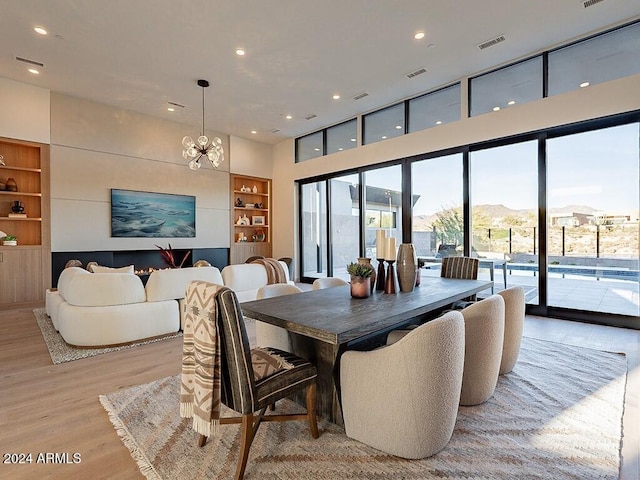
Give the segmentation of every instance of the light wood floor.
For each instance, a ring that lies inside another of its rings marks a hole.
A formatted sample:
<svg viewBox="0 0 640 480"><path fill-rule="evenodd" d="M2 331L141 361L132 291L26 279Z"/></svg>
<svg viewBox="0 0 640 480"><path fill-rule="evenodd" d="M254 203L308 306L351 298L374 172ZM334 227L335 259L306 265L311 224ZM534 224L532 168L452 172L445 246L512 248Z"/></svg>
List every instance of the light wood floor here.
<svg viewBox="0 0 640 480"><path fill-rule="evenodd" d="M27 465L0 465L0 479L142 479L134 461L117 436L98 399L99 395L179 373L182 339L178 338L53 366L31 309L0 310L0 449L2 453L32 453L34 463ZM525 336L610 351L622 351L628 354L629 371L624 416L623 466L621 480L640 480L640 332L629 330L533 317L526 317ZM34 464L39 453L68 453L70 458L75 453L81 454L81 462L76 464Z"/></svg>

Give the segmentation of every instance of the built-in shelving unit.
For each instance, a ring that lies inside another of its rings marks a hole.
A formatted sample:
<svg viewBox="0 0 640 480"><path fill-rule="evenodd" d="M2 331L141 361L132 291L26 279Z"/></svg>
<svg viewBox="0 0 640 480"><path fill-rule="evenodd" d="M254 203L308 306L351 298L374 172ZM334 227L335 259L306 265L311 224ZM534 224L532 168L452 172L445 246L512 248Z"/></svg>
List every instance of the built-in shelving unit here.
<svg viewBox="0 0 640 480"><path fill-rule="evenodd" d="M6 138L0 138L0 154L5 165L0 165L0 184L5 185L0 191L0 230L17 238L18 246L5 246L0 243L0 308L43 301L45 288L49 287L51 267L50 235L49 162L49 145ZM26 216L16 216L12 209L16 202L21 202Z"/></svg>
<svg viewBox="0 0 640 480"><path fill-rule="evenodd" d="M271 217L271 180L262 178L239 175L231 175L231 192L232 232L230 258L231 264L242 263L248 258L255 255L261 255L265 257L271 257L271 235L270 231Z"/></svg>

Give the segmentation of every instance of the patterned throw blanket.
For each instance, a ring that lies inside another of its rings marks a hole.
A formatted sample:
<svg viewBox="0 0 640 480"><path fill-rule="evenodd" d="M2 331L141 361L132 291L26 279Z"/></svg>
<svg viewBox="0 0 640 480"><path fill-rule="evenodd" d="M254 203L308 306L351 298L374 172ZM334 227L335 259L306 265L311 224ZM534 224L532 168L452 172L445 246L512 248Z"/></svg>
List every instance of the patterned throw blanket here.
<svg viewBox="0 0 640 480"><path fill-rule="evenodd" d="M283 283L287 283L287 278L285 270L281 263L277 260L273 258L256 259L251 263L258 263L263 265L267 273L267 283L270 284Z"/></svg>
<svg viewBox="0 0 640 480"><path fill-rule="evenodd" d="M221 404L221 370L220 339L217 327L217 313L215 295L221 286L202 281L193 282L187 287L185 300L186 306L183 345L182 372L180 398L180 414L182 418L193 418L193 427L195 431L208 437L216 433L219 423Z"/></svg>

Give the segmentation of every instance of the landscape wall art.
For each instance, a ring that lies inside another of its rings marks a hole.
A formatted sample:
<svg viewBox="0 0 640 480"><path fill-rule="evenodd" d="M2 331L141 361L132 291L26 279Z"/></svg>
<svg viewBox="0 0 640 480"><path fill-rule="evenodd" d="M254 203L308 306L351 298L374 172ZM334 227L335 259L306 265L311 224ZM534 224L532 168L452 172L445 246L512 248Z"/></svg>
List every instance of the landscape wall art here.
<svg viewBox="0 0 640 480"><path fill-rule="evenodd" d="M151 237L176 238L195 237L196 232L195 217L195 196L111 189L111 237Z"/></svg>

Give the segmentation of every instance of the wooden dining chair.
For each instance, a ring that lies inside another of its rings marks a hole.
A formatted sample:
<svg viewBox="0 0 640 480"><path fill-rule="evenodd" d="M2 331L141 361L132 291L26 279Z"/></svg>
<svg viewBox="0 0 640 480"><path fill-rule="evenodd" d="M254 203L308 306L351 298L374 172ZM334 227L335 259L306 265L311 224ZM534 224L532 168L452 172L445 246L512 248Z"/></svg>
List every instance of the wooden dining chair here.
<svg viewBox="0 0 640 480"><path fill-rule="evenodd" d="M199 317L215 312L217 329L219 334L221 351L221 400L224 405L241 415L241 417L220 417L220 424L242 423L240 449L236 470L235 479L239 480L243 478L251 445L261 421L274 421L307 420L313 438L319 438L316 415L316 367L309 362L291 353L271 348L250 349L241 308L234 291L225 287L218 287L214 295L215 309L211 308L212 302L210 296L206 294L208 288L215 286L207 282L192 282L187 288L187 312L199 312ZM293 414L265 415L266 409L277 401L306 388L306 414ZM201 448L208 441L206 436L200 434L198 443Z"/></svg>
<svg viewBox="0 0 640 480"><path fill-rule="evenodd" d="M477 258L465 257L446 257L442 259L441 274L441 278L464 279L477 279L478 275L479 261ZM464 308L472 302L477 301L477 297L475 294L453 304L451 308L458 309Z"/></svg>

